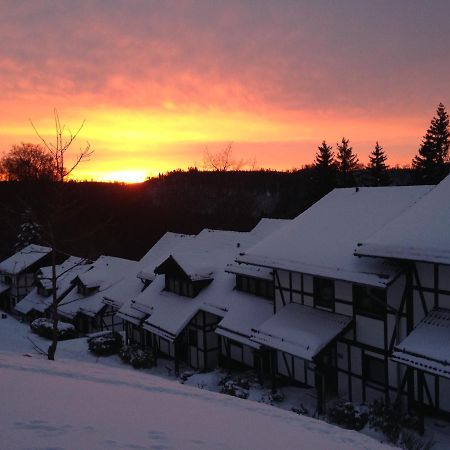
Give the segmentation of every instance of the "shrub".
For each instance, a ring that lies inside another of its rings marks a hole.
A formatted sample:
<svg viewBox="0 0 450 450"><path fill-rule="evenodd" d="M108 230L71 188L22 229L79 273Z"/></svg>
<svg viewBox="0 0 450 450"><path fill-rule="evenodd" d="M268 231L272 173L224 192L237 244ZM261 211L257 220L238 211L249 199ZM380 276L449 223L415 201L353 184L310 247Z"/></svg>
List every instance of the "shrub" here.
<svg viewBox="0 0 450 450"><path fill-rule="evenodd" d="M328 414L328 418L331 422L336 424L344 428L349 429L359 430L364 427L368 420L368 415L366 411L362 411L349 402L339 402L333 407L329 409Z"/></svg>
<svg viewBox="0 0 450 450"><path fill-rule="evenodd" d="M104 333L103 334L90 337L87 341L89 350L93 353L98 356L107 356L112 355L118 353L122 346L122 336L118 333L114 331L110 332Z"/></svg>
<svg viewBox="0 0 450 450"><path fill-rule="evenodd" d="M373 428L382 431L391 442L395 444L399 441L399 438L403 429L406 428L414 430L418 430L418 421L416 417L403 413L401 407L398 403L386 404L381 401L375 401L370 407L369 425Z"/></svg>
<svg viewBox="0 0 450 450"><path fill-rule="evenodd" d="M43 337L48 339L52 339L53 335L53 322L51 319L43 318L38 318L31 322L30 327L33 332ZM76 332L75 327L71 324L58 321L58 341L64 340L76 338Z"/></svg>
<svg viewBox="0 0 450 450"><path fill-rule="evenodd" d="M151 349L146 349L144 350L134 344L128 346L124 346L119 353L119 355L123 362L130 364L135 368L150 368L155 365L156 357L155 352Z"/></svg>
<svg viewBox="0 0 450 450"><path fill-rule="evenodd" d="M301 402L300 407L293 407L292 406L291 411L299 415L309 415L309 411Z"/></svg>

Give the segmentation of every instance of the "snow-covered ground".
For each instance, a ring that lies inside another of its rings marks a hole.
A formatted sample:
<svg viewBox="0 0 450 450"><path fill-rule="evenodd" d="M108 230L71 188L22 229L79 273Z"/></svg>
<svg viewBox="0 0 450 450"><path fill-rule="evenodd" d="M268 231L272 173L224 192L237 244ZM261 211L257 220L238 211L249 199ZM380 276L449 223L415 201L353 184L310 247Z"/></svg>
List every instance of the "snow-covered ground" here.
<svg viewBox="0 0 450 450"><path fill-rule="evenodd" d="M57 351L57 361L50 362L37 353L33 345L46 349L49 342L31 333L28 326L9 317L0 321L0 396L2 404L0 411L0 449L197 449L201 448L214 449L275 449L372 449L391 448L363 434L338 428L321 421L282 410L301 405L314 408L315 401L308 389L283 388L284 401L275 407L262 403L267 397L267 390L256 384L249 390L249 401L216 393L218 384L225 374L219 371L190 376L184 386L174 379L172 363L163 361L155 368L147 370L135 370L125 365L116 357L97 358L88 352L85 338L61 342ZM443 427L431 427L436 450L449 448L450 425L443 422Z"/></svg>

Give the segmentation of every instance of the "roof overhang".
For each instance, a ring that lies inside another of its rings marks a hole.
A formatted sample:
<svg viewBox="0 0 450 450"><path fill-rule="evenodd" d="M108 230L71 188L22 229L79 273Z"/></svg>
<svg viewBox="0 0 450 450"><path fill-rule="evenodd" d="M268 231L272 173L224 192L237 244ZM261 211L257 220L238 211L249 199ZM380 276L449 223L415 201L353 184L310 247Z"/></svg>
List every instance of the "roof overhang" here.
<svg viewBox="0 0 450 450"><path fill-rule="evenodd" d="M352 326L353 321L350 317L291 302L253 331L252 340L265 346L281 351L308 361L313 361L319 355L322 350L344 333Z"/></svg>
<svg viewBox="0 0 450 450"><path fill-rule="evenodd" d="M395 361L421 371L444 377L450 379L450 309L436 308L431 311L402 342L395 347L391 359Z"/></svg>

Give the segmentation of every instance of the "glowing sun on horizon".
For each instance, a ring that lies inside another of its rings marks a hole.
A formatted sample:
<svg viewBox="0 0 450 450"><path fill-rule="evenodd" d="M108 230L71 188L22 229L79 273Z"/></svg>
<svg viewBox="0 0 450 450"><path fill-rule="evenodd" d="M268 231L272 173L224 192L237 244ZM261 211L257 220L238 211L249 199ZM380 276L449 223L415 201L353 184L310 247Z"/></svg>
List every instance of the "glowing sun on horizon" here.
<svg viewBox="0 0 450 450"><path fill-rule="evenodd" d="M130 184L135 183L139 183L143 182L148 178L149 174L146 170L132 169L127 170L107 172L101 175L98 179L99 181L108 182L120 182Z"/></svg>

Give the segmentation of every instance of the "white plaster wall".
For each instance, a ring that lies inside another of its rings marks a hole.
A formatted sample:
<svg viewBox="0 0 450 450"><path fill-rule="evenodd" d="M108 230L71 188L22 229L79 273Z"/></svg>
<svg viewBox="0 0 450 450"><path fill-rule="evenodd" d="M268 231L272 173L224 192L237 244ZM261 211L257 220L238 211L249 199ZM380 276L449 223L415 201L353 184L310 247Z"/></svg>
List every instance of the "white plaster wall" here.
<svg viewBox="0 0 450 450"><path fill-rule="evenodd" d="M342 300L350 301L351 303L352 299L352 283L344 281L336 280L334 284L335 288L335 298Z"/></svg>
<svg viewBox="0 0 450 450"><path fill-rule="evenodd" d="M422 263L416 262L416 266L422 287L433 288L434 284L434 269L433 264L429 263ZM417 281L414 276L413 281L414 285L417 285Z"/></svg>
<svg viewBox="0 0 450 450"><path fill-rule="evenodd" d="M287 271L281 270L277 270L279 281L282 287L289 289L289 272ZM275 278L277 284L277 279L275 276Z"/></svg>
<svg viewBox="0 0 450 450"><path fill-rule="evenodd" d="M292 273L292 286L293 290L296 290L301 291L301 274L297 273Z"/></svg>
<svg viewBox="0 0 450 450"><path fill-rule="evenodd" d="M358 341L365 344L371 345L378 348L384 348L384 325L383 321L359 315L356 315L356 336Z"/></svg>
<svg viewBox="0 0 450 450"><path fill-rule="evenodd" d="M402 274L387 290L387 304L397 310L400 308L403 295L406 283L406 277Z"/></svg>
<svg viewBox="0 0 450 450"><path fill-rule="evenodd" d="M335 312L341 314L346 315L351 317L353 314L353 309L351 305L344 304L336 302L335 305Z"/></svg>
<svg viewBox="0 0 450 450"><path fill-rule="evenodd" d="M313 276L304 274L303 276L304 278L304 291L309 293L313 293Z"/></svg>

